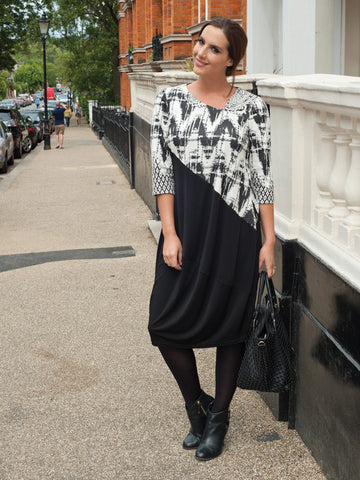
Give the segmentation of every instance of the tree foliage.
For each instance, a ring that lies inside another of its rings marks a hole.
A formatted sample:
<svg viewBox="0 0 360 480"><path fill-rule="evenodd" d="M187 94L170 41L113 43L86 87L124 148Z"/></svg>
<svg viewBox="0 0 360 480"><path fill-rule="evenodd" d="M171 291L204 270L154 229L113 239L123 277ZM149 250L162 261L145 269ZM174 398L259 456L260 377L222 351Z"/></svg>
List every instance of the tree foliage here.
<svg viewBox="0 0 360 480"><path fill-rule="evenodd" d="M26 84L30 90L37 90L41 87L43 79L43 68L37 63L28 63L21 66L16 70L14 77L15 82Z"/></svg>
<svg viewBox="0 0 360 480"><path fill-rule="evenodd" d="M2 23L0 30L0 69L11 70L16 62L22 64L16 77L23 79L33 88L38 80L39 65L42 69L42 48L37 21L45 9L50 20L50 33L47 43L47 70L48 84L53 85L58 77L64 85L71 78L73 88L84 98L94 97L100 100L119 101L118 52L118 22L117 18L118 0L0 0L0 16Z"/></svg>
<svg viewBox="0 0 360 480"><path fill-rule="evenodd" d="M29 90L37 90L43 88L43 51L42 46L33 42L23 43L21 50L16 52L16 58L19 65L14 76L15 81L20 83L23 85L27 84ZM46 46L47 68L47 84L54 87L57 79L62 79L62 57L63 53L60 48L52 44L51 38L49 38Z"/></svg>
<svg viewBox="0 0 360 480"><path fill-rule="evenodd" d="M70 78L75 89L87 97L110 100L115 101L119 87L119 82L117 73L118 59L118 23L117 16L118 0L79 0L75 2L71 0L57 0L58 9L53 13L54 24L60 36L56 43L65 49L62 59L63 70L65 75Z"/></svg>
<svg viewBox="0 0 360 480"><path fill-rule="evenodd" d="M0 17L1 21L0 30L0 70L12 70L17 61L14 57L15 51L21 42L26 41L31 37L34 38L36 34L39 38L37 19L42 8L46 7L50 0L34 0L30 1L20 0L0 0Z"/></svg>
<svg viewBox="0 0 360 480"><path fill-rule="evenodd" d="M0 72L0 98L4 98L6 96L8 85L7 81L8 73L8 72L3 70L3 71Z"/></svg>

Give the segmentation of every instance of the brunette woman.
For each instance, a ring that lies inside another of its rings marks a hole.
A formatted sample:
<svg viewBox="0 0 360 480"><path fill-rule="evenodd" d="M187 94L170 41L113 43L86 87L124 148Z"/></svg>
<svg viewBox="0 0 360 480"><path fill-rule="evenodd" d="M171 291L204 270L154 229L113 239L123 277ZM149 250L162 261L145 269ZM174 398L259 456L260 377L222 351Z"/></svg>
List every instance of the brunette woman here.
<svg viewBox="0 0 360 480"><path fill-rule="evenodd" d="M259 271L264 265L270 278L275 273L274 254L273 185L270 167L270 144L268 111L265 103L258 97L230 84L226 77L233 75L245 53L247 38L242 28L233 20L218 18L208 22L203 26L193 52L194 71L199 77L193 83L166 89L158 94L155 105L152 129L153 192L157 199L162 225L162 233L159 243L154 284L150 304L149 330L152 342L160 351L176 380L184 398L191 429L183 444L185 449L196 449L197 460L210 460L221 453L229 422L229 407L236 388L236 382L253 310ZM216 347L216 386L214 398L201 389L193 348L203 348ZM264 240L261 246L260 227Z"/></svg>

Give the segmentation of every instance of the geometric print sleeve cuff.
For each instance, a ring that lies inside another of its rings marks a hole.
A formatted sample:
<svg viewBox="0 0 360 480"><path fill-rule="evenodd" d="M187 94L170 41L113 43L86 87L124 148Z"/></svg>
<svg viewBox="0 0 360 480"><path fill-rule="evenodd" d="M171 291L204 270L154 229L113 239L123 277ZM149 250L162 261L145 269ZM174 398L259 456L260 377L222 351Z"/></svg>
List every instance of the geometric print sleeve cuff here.
<svg viewBox="0 0 360 480"><path fill-rule="evenodd" d="M175 194L175 189L172 160L166 141L168 137L168 105L165 94L163 91L158 94L154 105L151 136L152 177L153 195L157 195L166 193Z"/></svg>
<svg viewBox="0 0 360 480"><path fill-rule="evenodd" d="M257 97L253 105L253 110L249 120L250 157L250 165L251 185L256 198L259 203L274 203L274 190L272 177L270 153L271 146L270 133L270 120L267 105L261 98Z"/></svg>

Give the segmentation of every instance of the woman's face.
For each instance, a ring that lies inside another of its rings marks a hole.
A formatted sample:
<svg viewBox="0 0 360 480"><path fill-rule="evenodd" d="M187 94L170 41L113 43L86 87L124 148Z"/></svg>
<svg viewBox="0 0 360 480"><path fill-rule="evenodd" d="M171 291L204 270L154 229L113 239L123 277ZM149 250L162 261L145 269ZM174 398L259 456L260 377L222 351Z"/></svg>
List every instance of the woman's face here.
<svg viewBox="0 0 360 480"><path fill-rule="evenodd" d="M208 24L201 34L194 48L193 53L194 71L197 75L216 76L225 76L226 68L232 65L233 63L228 54L228 41L225 35L221 29Z"/></svg>

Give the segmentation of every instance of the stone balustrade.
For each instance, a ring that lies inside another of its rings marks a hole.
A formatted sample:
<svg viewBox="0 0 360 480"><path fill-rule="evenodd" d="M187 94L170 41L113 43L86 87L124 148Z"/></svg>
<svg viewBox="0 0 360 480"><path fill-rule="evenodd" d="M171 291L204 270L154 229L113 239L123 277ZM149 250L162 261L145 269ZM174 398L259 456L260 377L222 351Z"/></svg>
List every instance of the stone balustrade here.
<svg viewBox="0 0 360 480"><path fill-rule="evenodd" d="M272 152L274 168L274 178L277 191L275 199L277 234L286 239L296 239L334 271L360 291L360 78L330 75L308 75L288 77L274 77L258 82L259 93L270 106L272 122Z"/></svg>

